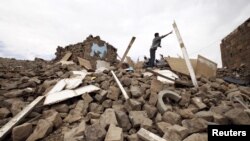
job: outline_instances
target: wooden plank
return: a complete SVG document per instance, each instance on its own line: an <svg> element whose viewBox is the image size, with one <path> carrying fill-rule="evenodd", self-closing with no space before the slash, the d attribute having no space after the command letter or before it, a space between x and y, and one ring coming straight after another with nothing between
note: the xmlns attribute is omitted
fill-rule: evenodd
<svg viewBox="0 0 250 141"><path fill-rule="evenodd" d="M115 80L119 87L123 95L126 100L130 98L129 97L125 90L121 84L119 80L116 76L114 72L112 70L111 72L112 74L115 79Z"/></svg>
<svg viewBox="0 0 250 141"><path fill-rule="evenodd" d="M181 58L167 57L165 58L164 58L168 63L172 71L174 71L185 75L190 76L189 73L187 66L184 59ZM197 60L198 59L190 59L191 63L194 69L195 67L196 69Z"/></svg>
<svg viewBox="0 0 250 141"><path fill-rule="evenodd" d="M121 65L125 59L125 58L127 55L132 45L136 38L137 37L132 37L132 38L123 56L121 59L120 63L119 64L120 67Z"/></svg>
<svg viewBox="0 0 250 141"><path fill-rule="evenodd" d="M173 27L175 31L177 37L182 51L184 57L188 70L191 77L192 82L195 87L198 87L198 85L195 74L194 70L189 59L186 49L184 45L184 43L182 39L176 24L174 21L173 26Z"/></svg>
<svg viewBox="0 0 250 141"><path fill-rule="evenodd" d="M71 52L67 52L64 56L60 61L66 61L71 57L72 53Z"/></svg>
<svg viewBox="0 0 250 141"><path fill-rule="evenodd" d="M196 70L196 75L202 76L208 78L212 78L216 77L217 68L217 64L214 62L200 55L198 55Z"/></svg>
<svg viewBox="0 0 250 141"><path fill-rule="evenodd" d="M27 106L20 112L14 117L6 124L0 129L0 141L2 141L5 137L11 130L13 127L17 125L30 113L34 107L40 103L44 98L46 96L40 96L38 97L31 103Z"/></svg>
<svg viewBox="0 0 250 141"><path fill-rule="evenodd" d="M141 139L145 141L166 141L166 140L149 131L143 128L141 128L137 133L137 134L139 137Z"/></svg>
<svg viewBox="0 0 250 141"><path fill-rule="evenodd" d="M79 64L88 70L92 70L92 66L90 62L90 61L87 60L82 58L78 57L78 60Z"/></svg>

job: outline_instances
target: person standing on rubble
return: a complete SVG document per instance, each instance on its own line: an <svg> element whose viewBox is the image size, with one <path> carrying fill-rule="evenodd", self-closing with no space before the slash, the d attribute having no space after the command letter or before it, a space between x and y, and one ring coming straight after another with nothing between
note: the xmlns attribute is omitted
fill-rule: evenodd
<svg viewBox="0 0 250 141"><path fill-rule="evenodd" d="M172 34L172 31L166 34L167 35L159 36L159 33L155 33L154 36L155 36L153 40L152 45L150 49L150 54L149 67L154 67L155 58L155 54L157 49L157 47L161 47L161 39L162 39L170 34Z"/></svg>

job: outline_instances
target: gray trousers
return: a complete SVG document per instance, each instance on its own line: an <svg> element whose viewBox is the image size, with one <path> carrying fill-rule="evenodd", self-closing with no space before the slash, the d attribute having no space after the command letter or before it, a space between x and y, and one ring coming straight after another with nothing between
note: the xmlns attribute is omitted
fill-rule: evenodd
<svg viewBox="0 0 250 141"><path fill-rule="evenodd" d="M150 48L150 54L149 67L154 67L155 57L156 49Z"/></svg>

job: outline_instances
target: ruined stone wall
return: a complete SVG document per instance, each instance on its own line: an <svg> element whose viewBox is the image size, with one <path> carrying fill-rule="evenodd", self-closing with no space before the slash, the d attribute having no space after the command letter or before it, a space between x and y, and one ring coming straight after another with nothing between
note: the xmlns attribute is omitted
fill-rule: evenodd
<svg viewBox="0 0 250 141"><path fill-rule="evenodd" d="M85 41L76 44L65 46L67 47L58 47L57 49L56 56L55 60L57 61L61 59L67 52L72 52L72 55L70 59L71 60L78 64L77 56L78 57L80 57L86 59L90 61L93 68L95 68L96 64L96 60L104 60L111 63L111 64L116 62L117 60L117 49L115 48L111 45L102 40L101 40L99 36L94 37L91 35L88 37L87 37Z"/></svg>
<svg viewBox="0 0 250 141"><path fill-rule="evenodd" d="M243 24L238 27L232 32L222 40L222 42L220 46L221 50L221 55L222 59L223 67L226 67L232 69L240 67L243 63L246 66L247 70L250 70L250 18L243 23Z"/></svg>

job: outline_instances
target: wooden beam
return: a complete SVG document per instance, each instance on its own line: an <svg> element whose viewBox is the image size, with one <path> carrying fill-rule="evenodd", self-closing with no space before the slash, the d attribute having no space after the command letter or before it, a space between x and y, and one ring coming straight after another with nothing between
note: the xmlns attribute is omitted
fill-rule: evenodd
<svg viewBox="0 0 250 141"><path fill-rule="evenodd" d="M137 37L132 37L132 38L123 56L120 62L119 66L121 66L121 65L125 59L125 58L127 55L132 45L136 38Z"/></svg>
<svg viewBox="0 0 250 141"><path fill-rule="evenodd" d="M114 72L112 70L111 72L112 74L115 79L115 80L119 87L123 95L126 100L130 98L129 97L125 90L121 84L119 80L116 76Z"/></svg>
<svg viewBox="0 0 250 141"><path fill-rule="evenodd" d="M188 54L184 45L184 43L182 39L176 24L174 21L173 26L174 29L178 40L183 54L186 64L190 74L192 82L195 87L198 87L198 85L194 71L194 70L191 64L190 60L188 56Z"/></svg>

